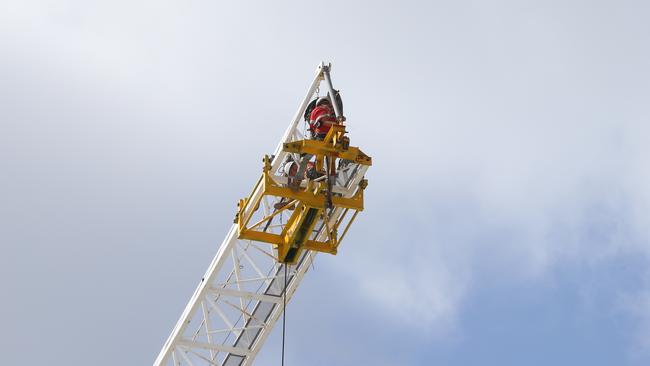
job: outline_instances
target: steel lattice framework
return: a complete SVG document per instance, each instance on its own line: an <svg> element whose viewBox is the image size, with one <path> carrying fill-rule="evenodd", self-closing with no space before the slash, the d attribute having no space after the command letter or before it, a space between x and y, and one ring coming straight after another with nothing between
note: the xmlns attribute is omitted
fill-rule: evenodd
<svg viewBox="0 0 650 366"><path fill-rule="evenodd" d="M169 365L180 366L218 365L228 366L251 365L283 310L283 301L285 264L277 262L277 252L271 245L253 240L238 240L239 226L234 223L154 363L154 366ZM280 173L281 166L291 153L298 162L300 155L284 151L283 146L288 143L305 139L308 131L299 123L310 101L319 92L321 81L326 81L326 88L334 95L328 66L321 63L303 101L277 147L270 163L273 179L279 184L287 184L287 178ZM350 162L339 169L332 191L341 197L348 198L357 194L369 165ZM281 233L289 217L287 210L275 213L280 198L263 195L262 189L258 184L250 196L253 200L260 198L259 217L272 217L263 228L266 233ZM294 265L287 265L287 275L286 302L290 300L317 254L311 250L305 250ZM325 240L329 234L327 228L345 216L346 208L332 207L328 215L319 218L311 233L312 240Z"/></svg>

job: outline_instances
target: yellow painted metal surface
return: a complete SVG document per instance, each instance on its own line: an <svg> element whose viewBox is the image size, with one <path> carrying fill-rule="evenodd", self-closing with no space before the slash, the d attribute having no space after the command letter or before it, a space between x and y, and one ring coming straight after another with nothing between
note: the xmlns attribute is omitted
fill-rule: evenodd
<svg viewBox="0 0 650 366"><path fill-rule="evenodd" d="M303 250L312 250L336 255L340 242L345 235L359 212L364 209L364 190L368 183L364 178L355 189L355 193L349 198L333 193L326 179L303 179L307 182L300 184L302 179L298 180L298 185L278 184L273 177L270 158L265 155L263 172L249 197L241 200L235 220L239 228L239 239L269 243L277 249L277 261L284 263L296 263ZM358 148L349 146L349 140L345 135L345 127L341 124L335 124L323 140L300 140L283 144L283 150L309 157L313 156L316 169L323 169L324 162L329 161L329 169L334 169L336 159L343 159L362 165L370 166L373 160ZM291 211L290 217L283 225L281 233L273 233L266 230L274 218ZM274 212L262 214L260 210L261 201L270 195L279 202ZM314 228L318 222L323 224L323 230L327 231L326 239L321 241L315 240ZM339 207L343 211L334 222L328 215ZM262 189L262 195L253 195L257 189ZM340 238L337 233L342 224L343 233ZM254 215L262 216L251 222Z"/></svg>

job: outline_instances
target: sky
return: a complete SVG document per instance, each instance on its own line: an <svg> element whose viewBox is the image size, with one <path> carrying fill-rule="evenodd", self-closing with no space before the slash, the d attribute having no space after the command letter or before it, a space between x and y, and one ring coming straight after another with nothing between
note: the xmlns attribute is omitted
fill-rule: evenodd
<svg viewBox="0 0 650 366"><path fill-rule="evenodd" d="M259 174L260 158L274 149L322 61L331 62L334 85L343 95L351 142L373 157L365 208L335 256L321 255L287 307L287 365L305 365L522 365L646 365L650 363L650 96L649 4L641 1L353 1L306 2L128 1L4 1L0 3L0 282L2 287L0 353L5 364L151 365L230 226L238 199L248 194ZM280 337L276 328L259 355L256 365L280 364Z"/></svg>

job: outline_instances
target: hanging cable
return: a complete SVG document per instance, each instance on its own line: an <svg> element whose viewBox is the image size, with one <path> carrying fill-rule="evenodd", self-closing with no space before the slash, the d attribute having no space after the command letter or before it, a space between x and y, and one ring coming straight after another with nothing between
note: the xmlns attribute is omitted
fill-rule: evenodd
<svg viewBox="0 0 650 366"><path fill-rule="evenodd" d="M284 366L285 343L286 323L286 306L287 284L287 269L288 265L286 262L284 265L284 281L283 304L283 311L282 334L282 352L281 365Z"/></svg>

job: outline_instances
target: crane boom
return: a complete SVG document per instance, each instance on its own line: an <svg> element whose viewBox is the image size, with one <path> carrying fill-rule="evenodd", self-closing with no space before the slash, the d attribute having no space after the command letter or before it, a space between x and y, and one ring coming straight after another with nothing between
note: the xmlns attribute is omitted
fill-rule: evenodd
<svg viewBox="0 0 650 366"><path fill-rule="evenodd" d="M308 133L299 123L321 83L325 80L330 97L338 94L332 87L329 71L331 66L321 63L305 97L272 156L265 157L263 173L249 197L240 201L235 221L155 361L154 365L194 366L205 365L240 366L251 365L283 310L283 293L288 303L319 251L335 254L338 246L357 213L363 209L363 194L366 184L364 176L372 160L357 148L350 147L345 132L341 107L335 106L338 124L333 127L324 139L316 142L306 138ZM307 179L290 188L291 178L281 173L287 161L305 161L314 156L317 164L326 164L334 170L334 160L339 162L335 175L328 173L325 179ZM340 238L337 232L337 228L345 228Z"/></svg>

